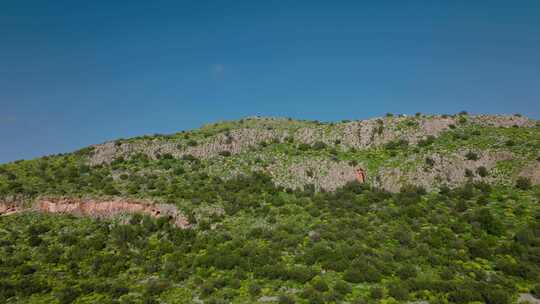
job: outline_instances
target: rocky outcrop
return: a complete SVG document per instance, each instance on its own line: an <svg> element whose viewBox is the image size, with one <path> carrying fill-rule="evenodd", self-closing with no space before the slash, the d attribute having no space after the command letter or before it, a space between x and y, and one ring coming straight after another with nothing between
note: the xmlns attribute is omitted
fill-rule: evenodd
<svg viewBox="0 0 540 304"><path fill-rule="evenodd" d="M513 161L516 156L510 152L496 151L475 151L476 157L472 159L467 159L467 151L446 154L433 153L426 155L412 155L405 163L395 164L384 164L380 167L367 170L366 164L360 162L354 166L347 162L341 161L335 161L320 157L316 158L299 158L292 161L280 160L276 161L263 170L271 176L275 184L287 188L300 188L310 184L318 190L322 189L331 191L352 181L358 181L358 171L360 167L366 170L364 178L367 183L386 190L394 192L399 191L402 186L409 184L420 186L430 190L438 186L445 185L451 187L456 187L464 184L468 181L482 181L490 183L512 184L516 176L502 172L497 168L497 164L502 161ZM534 183L539 183L538 178L540 172L538 163L527 167L520 175L530 177ZM485 174L481 175L477 172L482 166L485 170ZM430 160L428 165L426 159Z"/></svg>
<svg viewBox="0 0 540 304"><path fill-rule="evenodd" d="M0 216L15 214L24 210L22 203L18 202L19 201L5 200L1 200L0 203Z"/></svg>
<svg viewBox="0 0 540 304"><path fill-rule="evenodd" d="M533 184L540 184L540 161L536 161L535 163L532 163L528 165L523 168L519 175L526 178L530 179Z"/></svg>
<svg viewBox="0 0 540 304"><path fill-rule="evenodd" d="M340 162L323 159L306 159L290 164L276 163L268 167L266 171L271 175L275 184L281 186L288 188L301 188L309 184L313 185L317 190L322 189L330 191L342 186L349 182L356 180L356 168L345 162Z"/></svg>
<svg viewBox="0 0 540 304"><path fill-rule="evenodd" d="M145 214L156 218L163 217L167 218L180 228L189 228L191 226L186 217L179 212L175 206L167 204L159 204L143 201L128 200L119 198L113 199L92 199L70 198L65 197L61 198L48 198L40 199L34 203L33 208L24 209L20 204L14 203L9 204L0 202L0 214L7 215L24 211L35 211L44 213L61 214L70 214L80 216L87 216L101 218L110 218L124 214L132 214L136 213Z"/></svg>
<svg viewBox="0 0 540 304"><path fill-rule="evenodd" d="M166 204L155 204L147 202L127 200L123 199L105 200L86 199L64 198L52 198L38 201L35 206L38 211L46 213L52 213L71 214L83 216L102 217L113 217L122 214L131 214L136 213L147 214L153 217L168 217L177 227L184 228L190 228L188 220L179 212L175 206Z"/></svg>
<svg viewBox="0 0 540 304"><path fill-rule="evenodd" d="M120 157L126 158L137 153L141 153L152 159L156 159L158 155L169 154L176 158L180 158L185 155L192 155L199 158L208 158L217 156L222 152L227 151L233 154L241 153L263 142L267 142L273 140L281 140L289 133L273 130L247 129L231 130L228 134L218 134L194 146L186 146L184 142L177 140L170 141L161 139L145 140L139 140L131 142L110 142L93 146L93 153L90 158L90 165L97 165L105 163L109 163Z"/></svg>
<svg viewBox="0 0 540 304"><path fill-rule="evenodd" d="M467 159L466 152L460 152L448 155L432 154L427 157L433 161L428 166L423 158L419 160L412 158L410 162L418 165L411 165L409 172L399 168L385 167L387 168L381 168L374 179L374 185L389 191L399 191L402 186L406 184L412 184L423 187L429 190L433 188L437 185L446 185L450 187L455 187L464 184L467 180L476 181L497 182L511 181L512 176L498 176L493 171L498 161L511 160L514 154L507 152L493 152L489 151L481 152L477 152L478 159L473 160ZM484 167L489 174L484 177L480 176L476 171L479 167ZM470 170L471 176L467 176L466 171Z"/></svg>
<svg viewBox="0 0 540 304"><path fill-rule="evenodd" d="M471 123L489 127L502 127L506 128L513 127L534 127L537 122L526 117L519 115L478 115L474 116L470 116L470 121Z"/></svg>
<svg viewBox="0 0 540 304"><path fill-rule="evenodd" d="M188 140L179 137L166 139L159 137L147 139L137 139L129 141L111 142L93 146L93 152L89 160L90 165L97 165L111 162L120 157L127 158L134 154L141 153L151 158L155 159L158 155L169 154L176 158L189 154L202 159L214 157L225 151L235 154L243 152L264 142L282 141L286 138L293 138L296 143L312 144L320 141L332 146L337 142L347 148L364 149L402 139L414 144L428 136L438 136L452 125L465 124L474 124L493 127L530 127L535 126L536 122L520 116L484 115L477 116L427 116L413 117L403 116L378 118L348 122L331 125L327 124L316 124L309 126L290 128L269 127L263 124L265 120L261 119L261 127L239 128L217 134L200 140L195 147L187 145Z"/></svg>
<svg viewBox="0 0 540 304"><path fill-rule="evenodd" d="M530 304L540 304L540 299L529 293L521 293L519 296L517 303Z"/></svg>

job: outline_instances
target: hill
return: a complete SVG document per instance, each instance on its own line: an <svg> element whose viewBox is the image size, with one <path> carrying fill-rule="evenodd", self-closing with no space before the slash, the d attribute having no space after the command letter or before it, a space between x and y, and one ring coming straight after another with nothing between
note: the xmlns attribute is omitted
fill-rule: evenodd
<svg viewBox="0 0 540 304"><path fill-rule="evenodd" d="M328 123L277 118L249 118L206 125L193 131L116 140L69 153L0 165L0 242L0 299L7 303L250 303L257 302L302 303L355 303L425 301L432 303L514 303L520 293L540 295L540 235L540 123L520 115L500 116L458 114L453 115L392 116L365 120ZM366 181L358 182L360 168L365 174Z"/></svg>

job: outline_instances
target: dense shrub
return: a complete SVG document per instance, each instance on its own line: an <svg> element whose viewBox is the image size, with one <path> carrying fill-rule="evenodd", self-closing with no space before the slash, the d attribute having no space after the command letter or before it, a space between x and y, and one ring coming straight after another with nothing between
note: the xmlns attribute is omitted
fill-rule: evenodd
<svg viewBox="0 0 540 304"><path fill-rule="evenodd" d="M41 186L53 193L94 193L102 196L109 186L122 194L128 193L177 205L193 225L193 229L177 229L165 216L159 219L138 215L99 219L31 213L2 217L0 224L0 247L3 252L0 264L0 302L31 302L30 297L43 297L44 301L115 303L155 303L173 301L189 303L195 293L205 302L232 302L249 295L254 302L262 295L278 296L282 291L279 286L298 286L302 293L278 298L283 303L292 303L297 296L314 303L356 301L366 303L367 292L358 292L357 284L368 283L371 301L387 296L406 302L410 294L431 296L457 303L476 301L488 303L505 303L517 293L517 281L522 286L532 286L540 273L537 251L540 245L539 204L531 185L519 191L509 187L472 182L457 189L441 187L439 193L409 185L397 194L352 182L334 191L316 191L314 186L303 189L287 189L275 186L270 176L258 173L223 179L205 173L207 163L188 155L179 160L163 155L158 159L140 160L138 156L119 162L116 169L109 165L87 168L69 162L56 164L44 160L27 170L48 170L56 166L63 168L51 175L46 187L38 175L0 166L0 190L12 184L26 193L42 193ZM493 266L489 273L475 266L479 263ZM419 270L429 269L428 275L418 274ZM113 176L128 175L113 181ZM365 163L364 154L357 157ZM479 166L475 171L482 176Z"/></svg>
<svg viewBox="0 0 540 304"><path fill-rule="evenodd" d="M422 139L418 142L418 146L422 147L426 147L432 145L435 141L435 136L431 135L430 135L425 138L426 139Z"/></svg>
<svg viewBox="0 0 540 304"><path fill-rule="evenodd" d="M326 148L327 146L324 142L318 141L314 143L312 147L315 150L322 150Z"/></svg>
<svg viewBox="0 0 540 304"><path fill-rule="evenodd" d="M531 188L532 184L530 179L525 177L518 177L518 178L516 181L516 187L522 190L527 190Z"/></svg>
<svg viewBox="0 0 540 304"><path fill-rule="evenodd" d="M471 160L475 161L479 159L478 154L472 151L469 151L465 156L467 160Z"/></svg>
<svg viewBox="0 0 540 304"><path fill-rule="evenodd" d="M219 152L219 155L224 157L228 157L231 156L231 152L226 150L224 151Z"/></svg>
<svg viewBox="0 0 540 304"><path fill-rule="evenodd" d="M294 304L295 302L293 297L289 295L284 294L280 294L278 298L278 303L281 304Z"/></svg>
<svg viewBox="0 0 540 304"><path fill-rule="evenodd" d="M536 286L535 284L531 290L531 293L537 297L540 297L540 284L536 284Z"/></svg>
<svg viewBox="0 0 540 304"><path fill-rule="evenodd" d="M481 166L477 168L476 171L480 177L487 177L488 175L488 170L483 166Z"/></svg>
<svg viewBox="0 0 540 304"><path fill-rule="evenodd" d="M398 300L407 300L409 293L406 287L402 284L398 283L393 283L395 284L391 284L388 291L390 296Z"/></svg>

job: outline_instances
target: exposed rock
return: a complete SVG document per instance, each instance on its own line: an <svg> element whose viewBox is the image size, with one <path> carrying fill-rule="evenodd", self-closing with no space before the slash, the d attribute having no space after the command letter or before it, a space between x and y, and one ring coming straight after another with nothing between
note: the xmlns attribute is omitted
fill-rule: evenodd
<svg viewBox="0 0 540 304"><path fill-rule="evenodd" d="M24 210L22 204L16 201L6 200L2 200L4 201L0 201L0 216L10 215L21 211Z"/></svg>
<svg viewBox="0 0 540 304"><path fill-rule="evenodd" d="M169 154L176 158L180 158L185 155L192 155L199 158L206 158L218 156L220 152L228 151L232 154L236 154L245 151L251 146L255 146L263 142L276 139L280 140L287 135L287 132L280 132L272 130L250 129L231 130L229 134L219 134L193 147L178 148L180 141L173 141L160 139L146 140L138 140L131 142L109 142L94 146L93 153L89 161L91 165L98 165L104 163L110 163L116 159L121 157L126 158L133 154L140 153L144 154L154 160L158 155Z"/></svg>
<svg viewBox="0 0 540 304"><path fill-rule="evenodd" d="M276 296L263 296L258 299L259 302L267 303L265 302L276 302L280 299Z"/></svg>
<svg viewBox="0 0 540 304"><path fill-rule="evenodd" d="M81 216L86 216L108 218L124 214L129 214L138 213L147 214L153 217L167 217L174 222L175 225L180 228L187 228L191 227L186 217L181 214L175 206L167 204L156 204L148 202L122 199L119 198L108 200L70 198L45 198L37 201L32 208L28 209L23 208L21 203L13 202L0 202L0 215L7 215L19 212L30 210L46 213L50 213L71 214Z"/></svg>
<svg viewBox="0 0 540 304"><path fill-rule="evenodd" d="M478 115L476 116L470 116L471 122L477 124L484 126L501 127L512 127L516 126L521 127L534 127L536 124L536 122L527 118L528 117L513 115Z"/></svg>
<svg viewBox="0 0 540 304"><path fill-rule="evenodd" d="M540 299L537 298L532 295L533 294L527 293L524 293L520 294L518 299L518 303L525 303L536 304L540 304Z"/></svg>
<svg viewBox="0 0 540 304"><path fill-rule="evenodd" d="M251 125L223 132L208 133L208 138L200 139L196 146L188 146L185 139L180 137L144 139L107 143L95 146L89 160L91 165L109 163L120 157L127 158L137 153L141 153L153 159L166 153L177 159L189 154L201 159L217 157L225 151L232 155L248 151L259 146L264 142L282 142L291 138L297 144L303 143L311 145L319 141L337 149L352 149L363 150L383 145L393 141L404 140L413 145L430 136L436 137L449 130L452 125L476 125L507 128L512 127L534 127L537 122L521 116L485 115L474 116L470 115L454 116L441 115L412 117L408 116L385 117L333 124L296 124L292 127L283 127L286 123L282 120L258 119ZM391 191L397 191L405 183L415 184L430 189L436 184L445 184L451 187L461 185L470 179L476 181L509 181L516 176L502 177L494 173L482 178L475 173L477 168L483 166L489 171L501 160L510 160L514 156L510 153L502 152L477 151L481 158L477 160L467 160L463 153L427 155L434 161L430 167L424 166L424 159L418 159L418 154L409 160L411 166L400 166L395 168L384 164L373 172L367 172L367 182ZM226 170L228 176L219 176L226 179L243 173L247 170L262 170L270 174L277 185L289 188L301 188L308 184L313 184L316 189L333 190L356 178L354 170L360 167L364 168L362 164L355 168L346 163L322 158L310 158L291 160L278 155L273 159L266 159L263 169L257 164L239 164ZM540 183L540 165L536 163L524 169L521 175L531 178L532 183ZM472 176L465 176L466 170L472 170Z"/></svg>
<svg viewBox="0 0 540 304"><path fill-rule="evenodd" d="M374 183L377 186L390 191L399 191L404 184L412 184L423 187L429 190L439 183L450 187L454 187L463 184L468 180L479 181L493 181L501 178L496 176L489 176L482 178L475 173L476 168L481 167L485 167L488 171L494 167L498 161L512 159L513 155L508 152L478 152L478 160L468 160L465 156L466 152L463 151L458 153L447 155L433 154L428 157L433 160L433 164L430 168L420 165L411 166L412 171L404 171L398 168L383 168L378 173ZM465 173L468 168L473 173L473 177L467 177ZM424 161L412 159L411 162L420 161Z"/></svg>
<svg viewBox="0 0 540 304"><path fill-rule="evenodd" d="M149 215L153 217L167 217L171 219L177 227L189 229L190 225L186 218L179 212L175 206L166 204L153 204L146 202L121 199L107 200L84 199L66 198L52 198L38 201L35 206L38 211L46 213L56 213L71 214L83 216L102 217L113 217L120 214L140 213Z"/></svg>
<svg viewBox="0 0 540 304"><path fill-rule="evenodd" d="M344 185L348 182L356 180L356 169L345 162L340 162L323 159L307 159L291 164L279 163L269 166L268 171L277 185L285 187L296 188L300 188L308 184L313 184L316 189L334 190L339 187Z"/></svg>
<svg viewBox="0 0 540 304"><path fill-rule="evenodd" d="M426 136L437 136L448 129L450 125L457 124L456 118L451 116L412 117L402 116L369 119L337 124L331 127L324 124L290 130L285 128L247 128L233 129L226 133L220 133L203 140L196 146L190 146L184 147L185 142L180 139L172 139L166 140L161 138L147 139L140 139L124 142L110 142L93 146L93 152L89 161L90 165L98 165L104 163L109 163L120 157L126 158L139 152L155 159L160 154L171 154L175 159L187 154L204 159L218 156L220 152L228 151L232 154L241 153L264 142L275 140L281 141L291 135L297 143L313 144L318 141L331 145L339 140L345 147L363 149L388 143L402 138L413 145ZM517 116L486 115L466 116L469 123L497 127L530 127L535 126L535 122L525 117Z"/></svg>
<svg viewBox="0 0 540 304"><path fill-rule="evenodd" d="M530 179L533 184L540 184L540 162L536 161L535 163L532 163L523 168L521 172L520 171L520 176L525 177Z"/></svg>

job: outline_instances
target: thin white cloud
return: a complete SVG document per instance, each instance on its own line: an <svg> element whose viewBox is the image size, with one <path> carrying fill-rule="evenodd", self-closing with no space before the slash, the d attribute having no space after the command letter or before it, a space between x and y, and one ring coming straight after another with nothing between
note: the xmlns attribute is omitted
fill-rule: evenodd
<svg viewBox="0 0 540 304"><path fill-rule="evenodd" d="M12 116L0 116L0 123L5 124L13 123L16 122L16 118Z"/></svg>
<svg viewBox="0 0 540 304"><path fill-rule="evenodd" d="M225 69L224 65L222 64L216 64L212 66L212 71L215 76L218 76L224 73Z"/></svg>

